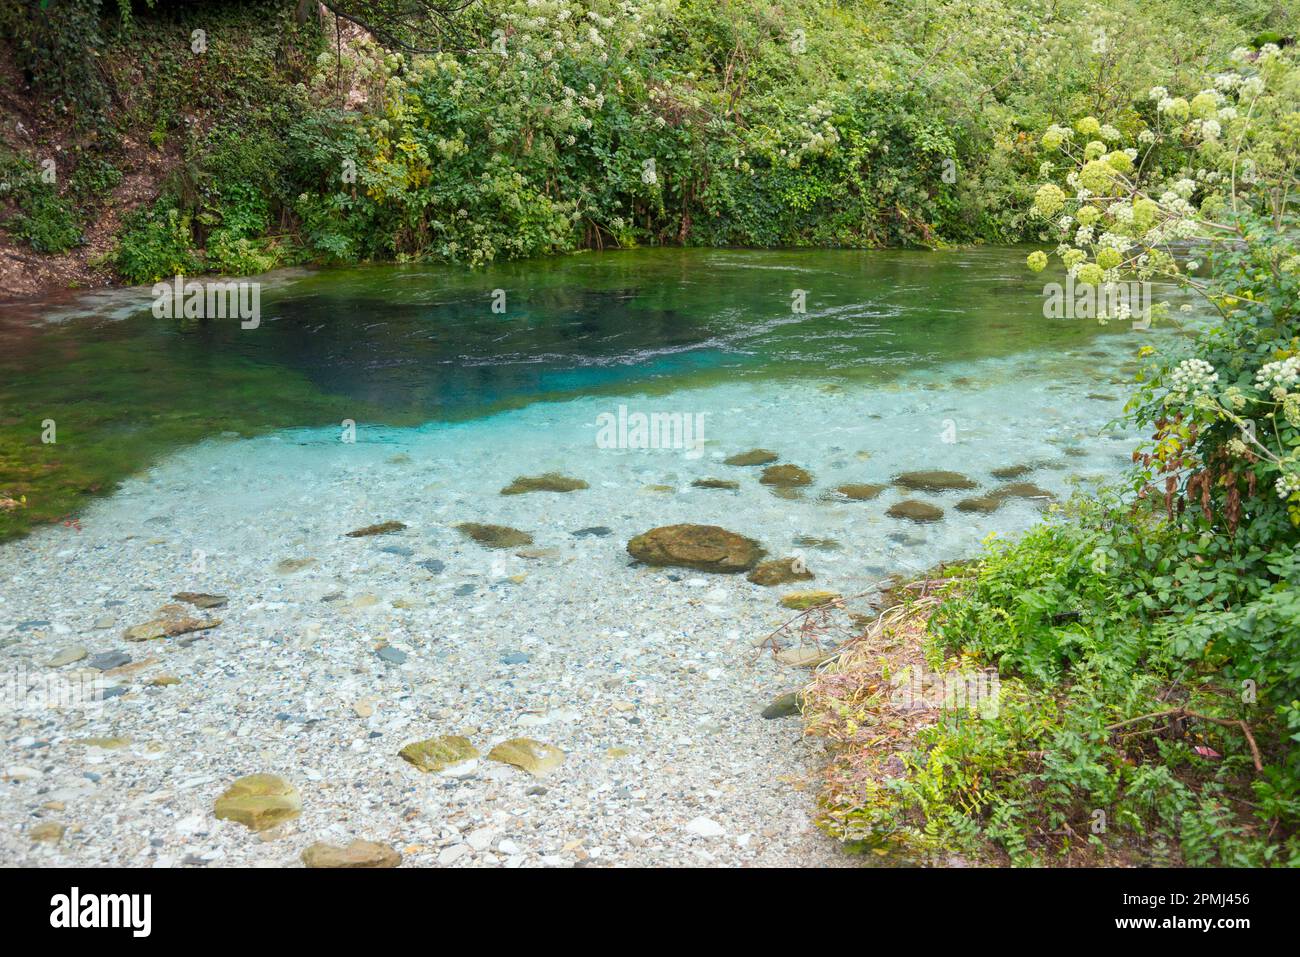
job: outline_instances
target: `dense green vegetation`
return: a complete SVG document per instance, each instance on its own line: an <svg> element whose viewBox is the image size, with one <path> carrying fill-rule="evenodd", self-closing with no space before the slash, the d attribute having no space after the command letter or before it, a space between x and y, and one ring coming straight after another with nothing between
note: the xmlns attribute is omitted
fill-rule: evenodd
<svg viewBox="0 0 1300 957"><path fill-rule="evenodd" d="M843 795L830 801L828 825L848 839L998 846L1017 862L1052 860L1055 853L1094 853L1201 864L1300 864L1300 578L1300 241L1294 202L1300 182L1300 66L1291 54L1269 44L1258 54L1245 49L1182 96L1160 85L1132 108L1053 126L1041 137L1046 158L1034 206L1047 231L1061 238L1055 253L1079 282L1101 287L1130 278L1171 277L1207 296L1219 319L1165 354L1143 349L1150 362L1128 413L1153 439L1135 453L1132 485L1099 502L1075 505L1015 544L996 544L958 580L928 622L933 664L954 653L997 667L1004 679L998 715L981 721L954 715L920 732L901 775L862 803ZM1031 268L1046 269L1048 255L1030 255ZM1123 307L1102 319L1129 321Z"/></svg>
<svg viewBox="0 0 1300 957"><path fill-rule="evenodd" d="M461 16L466 49L429 56L403 55L296 13L299 4L264 0L192 5L66 0L45 10L7 0L0 21L43 104L83 130L57 188L31 191L27 179L7 180L18 211L7 228L42 249L69 249L94 205L71 184L83 163L135 165L143 149L168 157L159 196L127 219L108 265L120 278L137 283L180 271L255 272L282 263L404 259L469 263L592 247L641 244L866 246L1019 240L1036 230L1023 211L1038 168L1031 132L1080 112L1118 113L1154 83L1179 84L1286 16L1285 3L967 0L937 3L728 0L596 0L484 0ZM94 172L106 197L113 180Z"/></svg>

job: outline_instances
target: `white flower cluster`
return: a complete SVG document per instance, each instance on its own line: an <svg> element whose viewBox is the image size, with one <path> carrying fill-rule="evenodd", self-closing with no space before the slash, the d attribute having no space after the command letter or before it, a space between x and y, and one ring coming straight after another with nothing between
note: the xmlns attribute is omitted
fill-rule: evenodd
<svg viewBox="0 0 1300 957"><path fill-rule="evenodd" d="M1182 395L1206 393L1219 378L1212 365L1205 360L1197 359L1189 359L1181 361L1171 374L1172 391Z"/></svg>
<svg viewBox="0 0 1300 957"><path fill-rule="evenodd" d="M1256 383L1260 388L1269 389L1279 388L1285 391L1296 385L1300 380L1300 356L1292 356L1287 359L1268 363L1256 373Z"/></svg>
<svg viewBox="0 0 1300 957"><path fill-rule="evenodd" d="M1280 499L1285 500L1289 498L1292 493L1300 492L1300 475L1293 473L1287 473L1278 478L1275 483L1275 488Z"/></svg>

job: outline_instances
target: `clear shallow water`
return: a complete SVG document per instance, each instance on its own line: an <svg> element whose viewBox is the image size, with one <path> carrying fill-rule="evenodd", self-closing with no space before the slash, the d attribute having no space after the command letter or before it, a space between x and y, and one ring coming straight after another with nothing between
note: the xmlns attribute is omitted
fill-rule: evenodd
<svg viewBox="0 0 1300 957"><path fill-rule="evenodd" d="M680 522L720 524L760 540L774 557L802 552L818 587L856 596L887 575L974 553L988 533L1013 534L1039 519L1038 503L1011 498L990 516L956 511L964 492L906 493L892 487L868 502L826 496L839 483L883 484L904 469L955 469L986 491L999 485L993 469L1028 464L1027 480L1059 496L1120 469L1136 438L1105 425L1121 410L1132 355L1154 334L1041 318L1041 285L1025 272L1020 249L941 253L644 251L516 264L481 272L390 267L275 276L265 290L260 328L161 321L144 312L148 290L0 310L0 495L26 494L28 509L0 513L0 538L32 518L79 517L0 545L0 662L39 678L70 644L131 657L96 714L34 712L41 730L7 731L2 767L41 764L0 809L0 856L21 863L294 865L305 840L381 840L403 849L411 866L501 861L452 843L447 827L498 826L523 848L516 863L568 862L571 847L589 848L591 859L657 865L713 863L821 866L841 861L829 839L808 832L816 786L797 791L781 783L816 779L821 748L801 746L796 723L764 721L761 708L807 678L754 647L790 617L777 589L687 570L629 567L626 540L654 526ZM453 778L426 776L397 757L400 745L441 733L467 734L482 751L513 736L537 737L567 754L538 796L528 776L491 762ZM211 819L213 801L237 775L277 772L303 790L299 839L256 841L240 825ZM598 420L619 409L703 417L700 450L599 448ZM158 617L160 605L182 590L227 595L219 624L194 641L127 642L123 630ZM795 498L779 497L725 457L760 446L813 473L815 483ZM536 551L488 550L461 537L455 524L502 522L533 534ZM555 470L590 483L570 494L499 495L512 478ZM76 832L58 845L33 843L27 832L56 795ZM944 508L942 521L918 526L885 513L903 497ZM393 519L408 526L395 534L349 539L348 530ZM110 755L69 743L90 736L130 739ZM726 829L726 837L698 838L686 828L702 814ZM736 481L735 491L692 487L701 477ZM790 313L790 293L808 289L808 314ZM57 421L57 444L39 443L42 420ZM494 288L507 289L508 312L490 312ZM339 441L342 419L356 420L356 443ZM164 689L145 684L164 672L180 682Z"/></svg>
<svg viewBox="0 0 1300 957"><path fill-rule="evenodd" d="M29 497L23 518L56 518L85 506L85 497L202 440L298 429L256 442L232 442L186 453L167 470L216 461L275 473L286 444L318 449L302 466L299 489L334 459L355 470L402 450L429 467L456 462L465 486L481 491L485 512L504 507L495 492L514 475L558 468L592 483L673 485L684 512L722 523L742 499L752 521L780 523L804 509L801 525L878 520L893 492L872 503L821 503L819 495L838 482L885 482L895 470L953 468L989 485L989 469L1019 463L1052 464L1029 479L1064 494L1072 481L1112 473L1130 444L1098 433L1123 405L1125 364L1150 333L1101 328L1093 321L1043 319L1040 280L1026 271L1020 249L949 252L649 250L505 264L477 272L441 267L375 267L287 275L266 286L259 328L242 330L237 321L177 322L152 318L147 288L114 295L89 315L40 306L10 309L0 329L0 492ZM698 460L677 452L600 450L595 443L595 417L623 403L632 411L704 414L707 446ZM758 471L723 467L716 460L754 446L770 448L816 474L801 503L778 499L756 484ZM949 520L923 529L886 520L891 531L911 540L966 539L990 527L1020 527L1034 507L1015 501L991 518ZM701 476L742 480L740 493L688 489ZM592 492L562 498L601 525ZM359 426L355 447L337 442L343 418ZM58 444L40 444L41 422L58 422ZM791 312L794 291L806 290L806 314ZM505 314L491 311L496 289L505 290Z"/></svg>

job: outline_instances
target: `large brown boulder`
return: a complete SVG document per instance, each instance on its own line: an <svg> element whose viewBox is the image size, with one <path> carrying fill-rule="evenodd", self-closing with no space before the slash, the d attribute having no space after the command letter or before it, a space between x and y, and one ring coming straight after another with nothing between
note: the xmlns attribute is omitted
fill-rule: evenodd
<svg viewBox="0 0 1300 957"><path fill-rule="evenodd" d="M638 561L657 566L678 566L719 573L737 573L751 570L767 553L758 542L716 526L688 524L680 524L655 528L630 540L626 550Z"/></svg>

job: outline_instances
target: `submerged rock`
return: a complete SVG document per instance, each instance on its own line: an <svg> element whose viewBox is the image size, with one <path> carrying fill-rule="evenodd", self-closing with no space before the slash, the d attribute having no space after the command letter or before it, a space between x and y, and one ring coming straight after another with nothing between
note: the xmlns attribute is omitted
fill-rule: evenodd
<svg viewBox="0 0 1300 957"><path fill-rule="evenodd" d="M692 487L704 489L733 490L739 490L739 482L714 478L705 478L703 479L698 479L692 482Z"/></svg>
<svg viewBox="0 0 1300 957"><path fill-rule="evenodd" d="M280 561L274 566L274 570L279 574L292 574L317 564L316 558L306 557L308 558L285 559Z"/></svg>
<svg viewBox="0 0 1300 957"><path fill-rule="evenodd" d="M850 500L861 501L875 499L887 486L882 485L858 483L851 483L838 486L833 490L840 495Z"/></svg>
<svg viewBox="0 0 1300 957"><path fill-rule="evenodd" d="M760 483L781 488L793 488L811 485L814 477L806 470L795 465L787 464L785 465L775 465L765 468L760 478Z"/></svg>
<svg viewBox="0 0 1300 957"><path fill-rule="evenodd" d="M492 748L487 757L491 760L516 766L535 776L542 776L562 764L565 759L565 753L555 746L526 738L516 738L501 743Z"/></svg>
<svg viewBox="0 0 1300 957"><path fill-rule="evenodd" d="M747 577L749 581L762 586L774 586L797 581L812 580L815 576L807 568L802 559L790 557L762 562L754 568Z"/></svg>
<svg viewBox="0 0 1300 957"><path fill-rule="evenodd" d="M744 467L766 465L778 461L779 455L771 450L763 449L754 449L749 451L730 456L724 460L724 465Z"/></svg>
<svg viewBox="0 0 1300 957"><path fill-rule="evenodd" d="M961 489L974 489L978 484L958 472L935 470L929 471L916 471L902 473L894 477L892 484L916 491L934 492Z"/></svg>
<svg viewBox="0 0 1300 957"><path fill-rule="evenodd" d="M187 603L201 609L209 609L222 607L227 604L227 596L195 592L184 592L173 593L172 599Z"/></svg>
<svg viewBox="0 0 1300 957"><path fill-rule="evenodd" d="M468 739L462 736L446 735L407 744L399 752L399 756L421 770L428 772L440 771L451 765L479 757L479 752Z"/></svg>
<svg viewBox="0 0 1300 957"><path fill-rule="evenodd" d="M346 533L346 537L358 538L391 533L402 530L407 527L404 523L397 521L388 521L363 527Z"/></svg>
<svg viewBox="0 0 1300 957"><path fill-rule="evenodd" d="M751 570L767 553L758 542L716 526L688 524L680 524L655 528L630 540L626 547L630 555L637 560L654 566L679 566L720 573L735 573Z"/></svg>
<svg viewBox="0 0 1300 957"><path fill-rule="evenodd" d="M787 608L797 610L805 610L815 607L832 603L841 599L842 595L838 592L823 590L807 590L788 593L781 598L781 605Z"/></svg>
<svg viewBox="0 0 1300 957"><path fill-rule="evenodd" d="M570 534L574 537L580 538L589 537L605 537L610 535L612 531L609 527L603 526L593 526L575 530Z"/></svg>
<svg viewBox="0 0 1300 957"><path fill-rule="evenodd" d="M56 822L46 822L33 826L27 835L33 843L57 843L61 841L66 831L66 826Z"/></svg>
<svg viewBox="0 0 1300 957"><path fill-rule="evenodd" d="M301 859L307 868L393 868L400 865L402 858L400 853L386 844L361 840L355 840L343 847L318 842L311 845L302 852Z"/></svg>
<svg viewBox="0 0 1300 957"><path fill-rule="evenodd" d="M173 637L217 627L221 624L221 619L201 619L183 615L181 616L166 616L128 628L123 636L126 641L137 642Z"/></svg>
<svg viewBox="0 0 1300 957"><path fill-rule="evenodd" d="M280 777L268 774L255 774L237 779L214 803L214 814L219 819L233 820L255 831L262 831L300 815L302 806L300 794L294 786Z"/></svg>
<svg viewBox="0 0 1300 957"><path fill-rule="evenodd" d="M78 645L66 648L58 652L46 662L46 666L52 668L57 668L86 658L88 653L86 647Z"/></svg>
<svg viewBox="0 0 1300 957"><path fill-rule="evenodd" d="M831 657L832 655L814 646L803 646L799 647L783 649L776 654L776 658L780 663L794 667L814 668Z"/></svg>
<svg viewBox="0 0 1300 957"><path fill-rule="evenodd" d="M1015 498L1023 498L1045 500L1055 499L1054 494L1031 483L1019 482L1000 486L989 493L989 497L998 499Z"/></svg>
<svg viewBox="0 0 1300 957"><path fill-rule="evenodd" d="M890 517L909 520L920 523L926 523L941 520L944 514L942 509L932 504L915 500L903 500L891 506L886 513Z"/></svg>
<svg viewBox="0 0 1300 957"><path fill-rule="evenodd" d="M990 514L996 511L1003 504L1003 499L986 495L963 499L956 504L955 508L959 511L969 513Z"/></svg>
<svg viewBox="0 0 1300 957"><path fill-rule="evenodd" d="M841 544L838 540L831 538L824 538L800 535L794 538L794 543L796 547L803 548L809 548L821 550L838 550L842 548Z"/></svg>
<svg viewBox="0 0 1300 957"><path fill-rule="evenodd" d="M462 535L487 548L512 548L532 545L534 540L531 534L506 526L492 524L470 523L462 523L455 526Z"/></svg>
<svg viewBox="0 0 1300 957"><path fill-rule="evenodd" d="M1020 464L993 469L990 474L995 478L1002 480L1008 480L1018 478L1028 474L1037 469L1036 465Z"/></svg>
<svg viewBox="0 0 1300 957"><path fill-rule="evenodd" d="M780 696L772 701L769 705L762 710L761 715L765 720L771 720L794 716L801 713L801 700L798 692L792 692Z"/></svg>
<svg viewBox="0 0 1300 957"><path fill-rule="evenodd" d="M523 476L515 478L510 485L500 490L502 495L513 495L544 491L549 492L565 493L590 488L586 481L565 476L552 472L530 477Z"/></svg>

